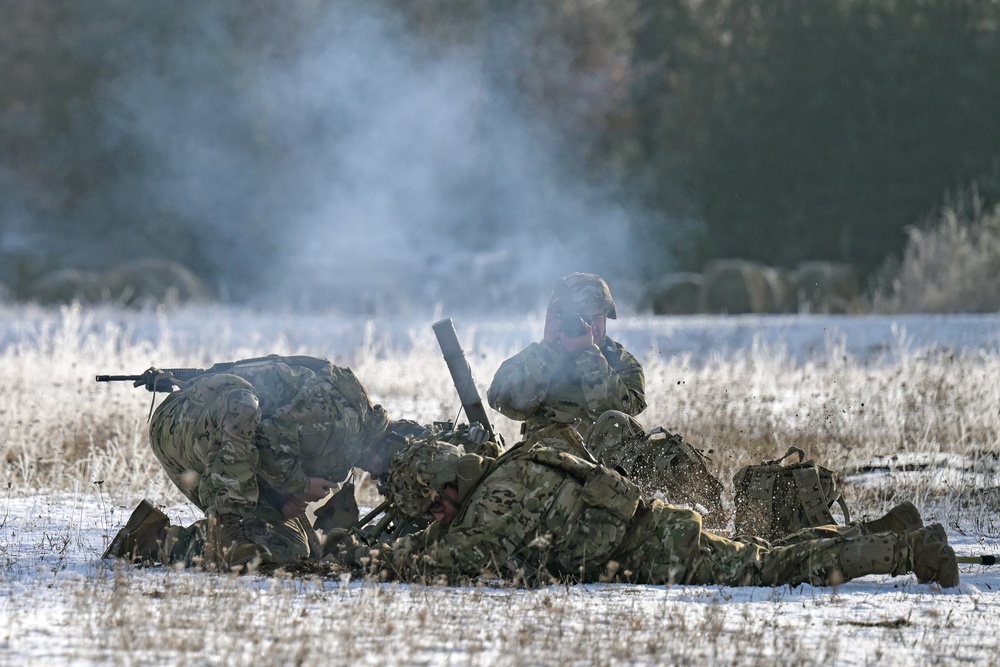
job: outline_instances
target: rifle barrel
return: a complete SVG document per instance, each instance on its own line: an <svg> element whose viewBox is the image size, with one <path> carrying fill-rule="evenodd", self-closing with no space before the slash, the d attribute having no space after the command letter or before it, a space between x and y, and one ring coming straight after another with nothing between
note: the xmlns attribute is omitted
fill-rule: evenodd
<svg viewBox="0 0 1000 667"><path fill-rule="evenodd" d="M974 564L988 566L997 565L997 555L989 555L967 556L960 555L956 557L957 563L970 564Z"/></svg>

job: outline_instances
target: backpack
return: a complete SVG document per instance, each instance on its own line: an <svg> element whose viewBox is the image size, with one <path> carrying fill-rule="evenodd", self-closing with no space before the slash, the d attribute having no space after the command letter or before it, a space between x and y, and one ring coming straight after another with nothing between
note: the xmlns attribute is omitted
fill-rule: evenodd
<svg viewBox="0 0 1000 667"><path fill-rule="evenodd" d="M838 490L832 471L805 458L804 450L792 446L781 458L742 468L734 476L734 534L760 537L771 542L804 528L835 524L830 508L836 503L840 506L846 523L850 522L850 514L843 496ZM794 454L798 454L798 462L783 466L782 462Z"/></svg>
<svg viewBox="0 0 1000 667"><path fill-rule="evenodd" d="M726 523L721 497L724 486L708 469L708 460L702 451L684 441L680 435L674 434L661 427L654 427L643 439L628 443L623 448L616 469L622 471L648 494L663 493L669 503L700 507L706 521L713 526L720 526Z"/></svg>

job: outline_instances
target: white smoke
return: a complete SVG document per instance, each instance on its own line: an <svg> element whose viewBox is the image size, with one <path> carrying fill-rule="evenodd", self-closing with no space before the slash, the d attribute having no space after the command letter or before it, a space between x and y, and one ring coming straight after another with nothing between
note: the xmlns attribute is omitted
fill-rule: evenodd
<svg viewBox="0 0 1000 667"><path fill-rule="evenodd" d="M191 39L172 44L166 57L151 54L149 62L138 61L108 88L113 99L107 132L111 142L126 134L150 151L149 170L138 176L134 190L204 241L190 255L219 276L227 292L263 305L360 311L373 313L502 308L521 310L542 304L559 275L576 270L600 272L610 279L625 277L638 256L626 210L607 192L581 180L559 140L565 133L530 117L530 110L513 102L510 92L491 85L480 49L438 49L436 54L391 16L370 9L337 7L308 30L296 55L249 52L221 27L226 13L205 10ZM243 52L247 62L232 62L233 54Z"/></svg>

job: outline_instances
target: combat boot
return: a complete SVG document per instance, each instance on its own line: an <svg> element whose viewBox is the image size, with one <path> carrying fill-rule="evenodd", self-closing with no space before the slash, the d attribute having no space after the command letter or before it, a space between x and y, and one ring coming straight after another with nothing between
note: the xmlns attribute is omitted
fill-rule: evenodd
<svg viewBox="0 0 1000 667"><path fill-rule="evenodd" d="M905 535L924 527L921 516L917 508L910 501L905 501L890 509L883 517L867 522L858 522L863 534L867 535L888 532Z"/></svg>
<svg viewBox="0 0 1000 667"><path fill-rule="evenodd" d="M237 515L209 515L208 520L205 550L206 558L210 561L228 568L247 566L252 567L270 558L270 552L264 547L253 542L249 537L241 517Z"/></svg>
<svg viewBox="0 0 1000 667"><path fill-rule="evenodd" d="M165 561L161 556L161 550L166 539L169 526L169 519L165 514L153 506L151 502L144 499L138 505L123 528L117 533L102 556L102 558L117 558L133 562L150 562Z"/></svg>
<svg viewBox="0 0 1000 667"><path fill-rule="evenodd" d="M960 578L955 551L948 545L946 532L941 524L937 523L910 533L907 537L910 554L911 569L921 583L937 582L944 588L956 587L960 582Z"/></svg>

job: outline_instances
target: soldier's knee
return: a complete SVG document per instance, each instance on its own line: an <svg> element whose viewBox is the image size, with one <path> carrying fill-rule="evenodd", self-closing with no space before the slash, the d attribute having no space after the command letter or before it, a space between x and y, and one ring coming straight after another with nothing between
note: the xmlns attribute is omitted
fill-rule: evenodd
<svg viewBox="0 0 1000 667"><path fill-rule="evenodd" d="M260 421L261 415L259 405L259 400L253 392L243 388L239 388L227 392L221 401L224 410L220 424L222 431L228 435L244 440L251 440Z"/></svg>
<svg viewBox="0 0 1000 667"><path fill-rule="evenodd" d="M588 443L595 457L604 464L616 464L624 453L623 448L646 437L645 432L641 425L632 417L623 412L615 410L609 410L602 413L594 423L588 433Z"/></svg>
<svg viewBox="0 0 1000 667"><path fill-rule="evenodd" d="M637 437L645 435L644 429L638 421L626 413L616 410L608 410L600 414L594 425L594 429L604 432L609 431L620 431L625 437Z"/></svg>

